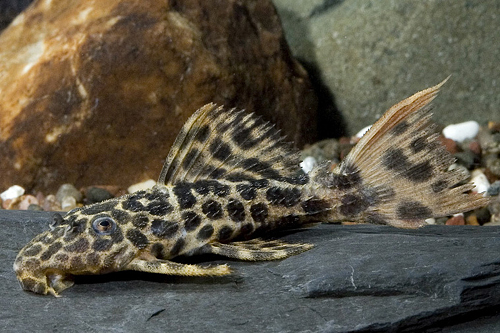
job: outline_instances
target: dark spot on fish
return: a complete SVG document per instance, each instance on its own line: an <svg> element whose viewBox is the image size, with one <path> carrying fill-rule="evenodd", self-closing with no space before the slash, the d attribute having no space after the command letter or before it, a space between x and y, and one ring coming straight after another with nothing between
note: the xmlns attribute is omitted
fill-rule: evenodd
<svg viewBox="0 0 500 333"><path fill-rule="evenodd" d="M404 171L408 169L411 165L404 153L401 149L390 148L386 151L382 157L382 164L390 170L400 171Z"/></svg>
<svg viewBox="0 0 500 333"><path fill-rule="evenodd" d="M151 254L155 257L159 259L163 259L163 255L164 247L162 243L154 243L151 247Z"/></svg>
<svg viewBox="0 0 500 333"><path fill-rule="evenodd" d="M197 156L199 152L196 148L192 148L186 155L184 158L182 162L182 166L184 169L188 169L190 166L192 162Z"/></svg>
<svg viewBox="0 0 500 333"><path fill-rule="evenodd" d="M230 226L224 226L219 230L218 235L218 240L221 241L225 241L231 238L232 235L234 231Z"/></svg>
<svg viewBox="0 0 500 333"><path fill-rule="evenodd" d="M426 141L425 137L420 137L415 139L410 143L410 147L413 152L413 153L417 153L425 149L426 147Z"/></svg>
<svg viewBox="0 0 500 333"><path fill-rule="evenodd" d="M120 228L117 228L111 235L111 239L114 243L118 243L122 242L124 238L123 235L123 234Z"/></svg>
<svg viewBox="0 0 500 333"><path fill-rule="evenodd" d="M283 188L274 186L269 188L266 192L266 197L269 202L274 205L278 205L288 207L292 207L300 202L301 195L301 191L297 188Z"/></svg>
<svg viewBox="0 0 500 333"><path fill-rule="evenodd" d="M186 183L178 183L178 184L174 186L173 191L177 198L180 208L183 209L191 208L196 202L196 198L195 197L191 192L191 185Z"/></svg>
<svg viewBox="0 0 500 333"><path fill-rule="evenodd" d="M201 223L201 218L195 213L191 211L187 211L182 213L182 218L184 221L184 227L187 232L195 230Z"/></svg>
<svg viewBox="0 0 500 333"><path fill-rule="evenodd" d="M252 185L244 184L238 184L237 186L236 184L236 189L242 198L246 200L252 200L256 198L256 194L257 194L256 190Z"/></svg>
<svg viewBox="0 0 500 333"><path fill-rule="evenodd" d="M428 218L432 216L432 210L424 205L417 201L404 201L399 204L396 210L397 217L402 220L419 220Z"/></svg>
<svg viewBox="0 0 500 333"><path fill-rule="evenodd" d="M240 126L240 128L235 130L233 133L232 137L235 143L241 148L245 150L247 150L251 148L256 145L259 141L252 138L251 134L252 128L255 124L252 127L244 128Z"/></svg>
<svg viewBox="0 0 500 333"><path fill-rule="evenodd" d="M427 181L429 179L433 176L433 169L428 160L423 162L419 163L410 167L409 169L405 171L403 175L408 179L411 181L420 183L423 182Z"/></svg>
<svg viewBox="0 0 500 333"><path fill-rule="evenodd" d="M185 240L183 238L179 238L181 239L178 239L172 248L170 252L170 255L174 256L178 255L183 248L184 248L185 244Z"/></svg>
<svg viewBox="0 0 500 333"><path fill-rule="evenodd" d="M341 201L341 205L339 208L340 213L346 216L354 216L366 210L369 205L365 199L358 195L352 194L347 194L342 197Z"/></svg>
<svg viewBox="0 0 500 333"><path fill-rule="evenodd" d="M254 221L257 222L261 223L265 222L265 221L268 216L268 209L266 205L262 203L253 204L250 208L251 215Z"/></svg>
<svg viewBox="0 0 500 333"><path fill-rule="evenodd" d="M245 217L245 210L243 204L239 201L235 199L229 199L228 203L226 207L228 214L228 215L232 220L236 222L240 222L244 221Z"/></svg>
<svg viewBox="0 0 500 333"><path fill-rule="evenodd" d="M116 205L118 201L112 200L114 201L108 201L100 203L93 204L86 207L81 210L81 213L87 215L94 215L99 213L108 212L112 210Z"/></svg>
<svg viewBox="0 0 500 333"><path fill-rule="evenodd" d="M362 180L359 169L355 165L349 164L344 164L340 170L340 174L332 174L331 179L331 185L328 185L328 187L334 187L340 190L346 190L359 185L362 183Z"/></svg>
<svg viewBox="0 0 500 333"><path fill-rule="evenodd" d="M145 228L148 224L149 222L149 218L144 214L136 214L132 219L132 223L134 227L141 229Z"/></svg>
<svg viewBox="0 0 500 333"><path fill-rule="evenodd" d="M202 210L205 215L210 219L218 219L222 217L223 216L223 212L221 204L214 200L207 200L202 206Z"/></svg>
<svg viewBox="0 0 500 333"><path fill-rule="evenodd" d="M196 192L200 194L201 195L206 195L210 193L211 192L215 195L220 196L218 197L223 197L227 196L230 192L230 190L229 186L222 184L219 182L215 180L201 180L194 183L193 186Z"/></svg>
<svg viewBox="0 0 500 333"><path fill-rule="evenodd" d="M152 222L151 226L151 230L154 235L161 238L170 238L174 236L178 230L179 226L177 223L170 221L166 221L159 219L157 219Z"/></svg>
<svg viewBox="0 0 500 333"><path fill-rule="evenodd" d="M86 257L86 261L87 265L91 267L95 267L99 266L100 262L100 258L98 254L96 253L89 253Z"/></svg>
<svg viewBox="0 0 500 333"><path fill-rule="evenodd" d="M383 225L387 224L387 222L386 218L382 215L378 213L376 213L370 212L366 217L366 221L367 223Z"/></svg>
<svg viewBox="0 0 500 333"><path fill-rule="evenodd" d="M197 236L198 239L201 240L205 240L209 238L213 235L214 231L214 229L212 225L204 225L200 230Z"/></svg>
<svg viewBox="0 0 500 333"><path fill-rule="evenodd" d="M112 240L108 239L97 238L93 243L92 248L92 249L97 252L106 251L110 249L114 242Z"/></svg>
<svg viewBox="0 0 500 333"><path fill-rule="evenodd" d="M82 253L88 250L90 246L90 245L87 239L83 238L82 238L64 247L64 250L68 252Z"/></svg>
<svg viewBox="0 0 500 333"><path fill-rule="evenodd" d="M28 257L33 256L34 256L40 253L42 249L41 245L37 244L35 244L28 248L29 249L24 250L23 255Z"/></svg>
<svg viewBox="0 0 500 333"><path fill-rule="evenodd" d="M54 257L55 259L56 260L60 262L65 262L69 260L69 256L67 254L63 253L59 253Z"/></svg>
<svg viewBox="0 0 500 333"><path fill-rule="evenodd" d="M291 177L283 177L273 178L276 179L286 182L293 185L304 185L308 183L309 181L309 176L301 171L300 172L298 175Z"/></svg>
<svg viewBox="0 0 500 333"><path fill-rule="evenodd" d="M264 188L268 186L269 184L269 180L265 179L259 179L255 180L251 180L250 183L253 187L258 188Z"/></svg>
<svg viewBox="0 0 500 333"><path fill-rule="evenodd" d="M111 211L111 215L116 222L123 225L123 224L127 224L130 220L130 214L125 211L118 209L112 209Z"/></svg>
<svg viewBox="0 0 500 333"><path fill-rule="evenodd" d="M173 211L173 208L168 201L152 201L146 206L146 210L151 214L157 216L163 216Z"/></svg>
<svg viewBox="0 0 500 333"><path fill-rule="evenodd" d="M249 158L241 161L241 165L247 170L256 173L265 178L277 179L281 177L280 176L279 172L275 170L267 163L263 162L256 158Z"/></svg>
<svg viewBox="0 0 500 333"><path fill-rule="evenodd" d="M320 199L315 197L313 197L301 203L302 208L306 214L315 214L323 212L328 210L330 207L329 203L325 200Z"/></svg>
<svg viewBox="0 0 500 333"><path fill-rule="evenodd" d="M439 180L435 182L431 185L431 187L434 193L438 193L442 191L448 187L448 183L444 180Z"/></svg>
<svg viewBox="0 0 500 333"><path fill-rule="evenodd" d="M221 161L225 161L231 154L231 149L228 144L223 142L218 138L216 138L211 143L209 148L211 153L213 157Z"/></svg>
<svg viewBox="0 0 500 333"><path fill-rule="evenodd" d="M195 136L195 140L196 140L201 143L205 142L209 136L210 132L210 128L209 125L205 125L199 129Z"/></svg>
<svg viewBox="0 0 500 333"><path fill-rule="evenodd" d="M48 247L48 249L41 254L40 259L44 261L48 260L51 257L58 251L62 248L62 244L59 242L55 242Z"/></svg>
<svg viewBox="0 0 500 333"><path fill-rule="evenodd" d="M70 265L71 269L81 269L84 265L82 258L79 256L74 256L76 257L72 257L70 261Z"/></svg>
<svg viewBox="0 0 500 333"><path fill-rule="evenodd" d="M254 230L254 225L250 223L245 223L247 224L242 225L240 229L240 235L244 235L243 236L251 234Z"/></svg>
<svg viewBox="0 0 500 333"><path fill-rule="evenodd" d="M42 294L45 293L45 289L43 285L35 280L31 278L24 278L23 280L22 278L22 283L23 289L32 291L36 293Z"/></svg>
<svg viewBox="0 0 500 333"><path fill-rule="evenodd" d="M223 168L216 168L209 174L209 178L219 179L220 178L226 174L227 170Z"/></svg>
<svg viewBox="0 0 500 333"><path fill-rule="evenodd" d="M290 214L292 215L287 215L282 217L276 221L274 223L276 228L284 227L288 227L300 224L300 217L294 214Z"/></svg>
<svg viewBox="0 0 500 333"><path fill-rule="evenodd" d="M126 200L122 202L122 208L129 211L135 212L144 211L145 209L142 203L138 201L137 197L131 197Z"/></svg>
<svg viewBox="0 0 500 333"><path fill-rule="evenodd" d="M148 240L146 236L140 231L137 229L131 229L127 231L126 236L129 241L135 246L140 249L141 249L145 248L148 244Z"/></svg>
<svg viewBox="0 0 500 333"><path fill-rule="evenodd" d="M393 127L390 131L391 134L396 135L400 135L404 133L409 127L409 123L408 125L407 121L401 121L400 123Z"/></svg>
<svg viewBox="0 0 500 333"><path fill-rule="evenodd" d="M232 182L255 181L255 178L243 173L239 172L234 172L236 173L231 173L226 175L224 178L225 179Z"/></svg>

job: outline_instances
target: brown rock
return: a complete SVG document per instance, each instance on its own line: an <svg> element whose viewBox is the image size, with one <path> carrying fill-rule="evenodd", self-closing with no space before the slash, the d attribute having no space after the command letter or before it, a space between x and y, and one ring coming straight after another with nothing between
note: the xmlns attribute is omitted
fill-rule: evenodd
<svg viewBox="0 0 500 333"><path fill-rule="evenodd" d="M35 2L0 35L0 151L1 189L18 182L29 190L38 189L54 192L61 183L71 183L78 187L102 183L124 187L149 178L156 179L172 142L183 123L197 108L211 101L231 107L239 107L262 114L265 119L275 122L291 140L300 146L314 139L316 104L306 72L291 56L283 35L280 22L271 1L234 0L208 1L197 0L169 1L138 0L120 1L51 0Z"/></svg>
<svg viewBox="0 0 500 333"><path fill-rule="evenodd" d="M445 146L446 150L452 154L454 154L458 152L459 150L457 144L454 140L443 137L445 136L440 136L439 138L442 144Z"/></svg>
<svg viewBox="0 0 500 333"><path fill-rule="evenodd" d="M446 225L465 225L465 220L463 215L456 215L450 218L446 221Z"/></svg>

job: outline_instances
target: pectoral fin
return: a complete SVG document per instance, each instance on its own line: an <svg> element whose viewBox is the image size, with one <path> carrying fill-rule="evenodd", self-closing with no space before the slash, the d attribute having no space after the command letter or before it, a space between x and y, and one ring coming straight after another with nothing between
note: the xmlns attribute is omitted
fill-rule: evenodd
<svg viewBox="0 0 500 333"><path fill-rule="evenodd" d="M155 273L168 275L189 276L219 276L231 274L231 270L228 265L218 265L206 267L195 265L178 263L166 260L154 259L150 260L138 259L133 259L123 270L132 270L151 273Z"/></svg>

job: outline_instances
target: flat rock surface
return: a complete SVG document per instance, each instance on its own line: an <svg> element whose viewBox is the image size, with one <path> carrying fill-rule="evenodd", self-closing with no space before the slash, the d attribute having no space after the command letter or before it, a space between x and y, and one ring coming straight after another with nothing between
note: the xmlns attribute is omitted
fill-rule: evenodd
<svg viewBox="0 0 500 333"><path fill-rule="evenodd" d="M93 277L78 277L76 285L62 293L62 297L40 296L22 291L17 283L12 267L16 254L33 236L46 229L52 213L17 211L0 211L0 224L3 231L0 235L0 275L1 279L0 328L2 332L12 331L119 332L137 331L160 332L172 331L241 332L355 332L444 330L466 332L472 327L477 332L492 332L500 328L499 318L495 317L500 303L500 227L471 227L431 226L415 231L402 230L383 226L358 225L352 226L322 225L305 230L275 235L287 240L310 242L316 245L311 251L280 261L248 263L214 256L190 257L189 262L229 263L236 272L231 276L220 278L192 278L125 272Z"/></svg>

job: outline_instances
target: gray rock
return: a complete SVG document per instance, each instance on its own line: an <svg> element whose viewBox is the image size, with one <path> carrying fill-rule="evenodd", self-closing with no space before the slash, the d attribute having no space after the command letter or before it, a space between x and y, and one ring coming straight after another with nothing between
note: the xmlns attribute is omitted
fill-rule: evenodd
<svg viewBox="0 0 500 333"><path fill-rule="evenodd" d="M433 107L436 121L445 124L474 120L484 125L488 119L498 121L500 117L498 88L500 45L498 41L498 15L500 11L500 4L497 0L421 1L403 0L399 1L387 0L273 0L281 17L287 39L294 55L315 70L311 72L333 95L336 105L342 114L350 132L354 133L378 119L387 108L417 91L438 83L451 74L451 79L443 88ZM323 130L331 130L336 124L326 124L322 119Z"/></svg>
<svg viewBox="0 0 500 333"><path fill-rule="evenodd" d="M67 197L71 197L75 198L76 202L81 202L83 194L71 184L64 184L59 187L59 188L56 194L56 198L59 203L62 203L63 199Z"/></svg>
<svg viewBox="0 0 500 333"><path fill-rule="evenodd" d="M380 226L356 226L322 225L302 231L276 234L289 241L307 241L317 245L312 250L285 260L269 262L242 262L214 256L193 257L181 261L207 263L229 263L236 273L224 278L195 278L124 272L92 277L77 277L76 285L65 291L60 299L23 292L18 285L12 267L16 254L33 236L46 229L52 212L0 211L0 224L3 231L0 235L0 274L1 278L0 327L1 332L32 331L34 322L38 331L102 331L123 332L136 331L163 332L167 331L244 332L363 332L430 331L445 327L451 333L456 323L463 333L472 326L476 332L491 332L500 330L499 317L476 320L484 316L492 316L500 303L500 262L498 258L500 227L432 226L413 231Z"/></svg>
<svg viewBox="0 0 500 333"><path fill-rule="evenodd" d="M102 188L96 187L91 187L87 190L86 195L86 203L89 204L100 202L109 199L111 199L113 196L110 192Z"/></svg>

